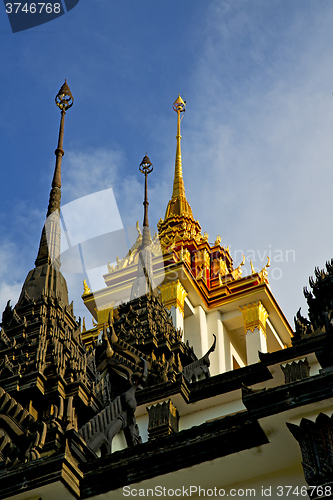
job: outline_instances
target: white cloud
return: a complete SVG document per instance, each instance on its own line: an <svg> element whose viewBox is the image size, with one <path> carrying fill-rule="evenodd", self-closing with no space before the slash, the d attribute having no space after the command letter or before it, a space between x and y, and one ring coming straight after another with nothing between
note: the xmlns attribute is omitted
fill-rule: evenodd
<svg viewBox="0 0 333 500"><path fill-rule="evenodd" d="M61 210L63 219L66 227L68 238L68 243L72 246L95 237L112 231L116 231L123 228L123 226L112 188L109 188L77 199L63 206Z"/></svg>
<svg viewBox="0 0 333 500"><path fill-rule="evenodd" d="M114 186L124 161L124 156L120 151L104 148L81 151L70 150L66 155L66 168L63 169L62 178L62 203L65 204L82 197Z"/></svg>
<svg viewBox="0 0 333 500"><path fill-rule="evenodd" d="M66 154L66 166L63 170L62 179L62 206L75 199L107 189L112 188L124 226L134 226L137 220L142 221L143 215L144 177L136 166L134 172L124 153L110 148L99 148L79 152L72 150ZM163 199L168 200L172 189L172 179L156 183L156 177L154 173L148 177L149 215L151 228L155 228L159 218L164 215L165 207Z"/></svg>

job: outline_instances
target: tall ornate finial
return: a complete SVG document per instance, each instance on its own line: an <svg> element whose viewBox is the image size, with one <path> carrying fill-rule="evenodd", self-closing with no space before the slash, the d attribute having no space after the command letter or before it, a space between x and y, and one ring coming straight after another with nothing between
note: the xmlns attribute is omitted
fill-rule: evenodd
<svg viewBox="0 0 333 500"><path fill-rule="evenodd" d="M55 98L55 103L61 110L61 118L59 131L58 146L55 152L56 158L56 162L49 202L47 217L56 210L60 210L60 206L61 194L60 190L61 186L61 166L62 158L64 155L63 145L64 129L64 123L66 111L74 104L74 100L66 79L65 81Z"/></svg>
<svg viewBox="0 0 333 500"><path fill-rule="evenodd" d="M59 259L60 251L60 226L59 222L60 212L61 190L61 165L64 154L63 146L64 130L64 123L66 111L73 105L74 99L66 80L55 98L55 102L61 111L61 116L57 149L55 151L56 161L49 201L47 213L47 219L43 229L38 254L34 265L38 266L50 261L55 267L60 268L60 263Z"/></svg>
<svg viewBox="0 0 333 500"><path fill-rule="evenodd" d="M144 215L143 226L145 227L149 227L148 218L148 204L149 206L148 197L148 193L147 178L148 174L152 172L153 168L153 166L149 158L146 154L139 166L139 171L145 175L145 195L143 204L144 206Z"/></svg>
<svg viewBox="0 0 333 500"><path fill-rule="evenodd" d="M148 185L147 178L148 174L152 172L153 166L149 158L146 154L139 166L139 171L145 175L145 184L144 203L143 201L144 209L143 232L141 247L139 254L138 271L138 275L133 283L131 293L131 300L147 293L155 293L155 288L152 269L150 243L150 235L148 217Z"/></svg>

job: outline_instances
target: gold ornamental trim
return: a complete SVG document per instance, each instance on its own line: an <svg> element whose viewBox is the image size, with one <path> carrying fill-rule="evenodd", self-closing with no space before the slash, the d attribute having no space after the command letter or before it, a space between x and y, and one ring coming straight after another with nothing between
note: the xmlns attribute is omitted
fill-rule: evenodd
<svg viewBox="0 0 333 500"><path fill-rule="evenodd" d="M266 335L266 321L268 316L268 312L260 301L258 302L240 307L239 308L242 313L244 325L245 335L249 329L252 333L256 328L260 330Z"/></svg>
<svg viewBox="0 0 333 500"><path fill-rule="evenodd" d="M158 287L161 292L161 298L164 305L167 309L171 310L172 306L179 310L184 318L184 304L187 293L185 289L179 280L176 281L168 282Z"/></svg>

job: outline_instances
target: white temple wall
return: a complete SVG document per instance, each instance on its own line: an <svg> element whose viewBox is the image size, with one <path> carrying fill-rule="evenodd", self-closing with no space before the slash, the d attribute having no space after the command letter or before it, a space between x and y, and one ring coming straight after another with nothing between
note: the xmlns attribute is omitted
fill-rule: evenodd
<svg viewBox="0 0 333 500"><path fill-rule="evenodd" d="M182 313L180 312L179 308L177 308L174 306L172 306L170 310L171 315L173 323L176 329L180 329L179 328L184 331L184 318Z"/></svg>
<svg viewBox="0 0 333 500"><path fill-rule="evenodd" d="M188 339L190 346L193 346L194 352L198 358L202 357L206 353L210 346L208 339L207 324L207 319L206 314L204 310L201 306L194 307L194 314L187 317L185 317L184 326L184 333L185 343Z"/></svg>
<svg viewBox="0 0 333 500"><path fill-rule="evenodd" d="M256 328L252 331L248 330L246 334L246 341L247 363L248 364L256 363L260 361L258 351L263 353L267 353L267 342L265 333L260 328Z"/></svg>
<svg viewBox="0 0 333 500"><path fill-rule="evenodd" d="M201 424L204 422L230 414L244 410L245 408L240 397L239 398L219 405L207 408L180 416L179 425L179 431L190 428Z"/></svg>

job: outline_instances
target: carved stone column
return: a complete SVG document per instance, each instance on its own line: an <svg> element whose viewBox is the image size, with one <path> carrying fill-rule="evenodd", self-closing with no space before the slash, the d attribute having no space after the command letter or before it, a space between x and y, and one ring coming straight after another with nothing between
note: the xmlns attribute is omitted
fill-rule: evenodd
<svg viewBox="0 0 333 500"><path fill-rule="evenodd" d="M265 353L267 352L266 327L266 320L268 316L268 313L260 301L240 308L243 318L246 340L247 363L248 365L259 361L258 351Z"/></svg>
<svg viewBox="0 0 333 500"><path fill-rule="evenodd" d="M178 432L179 425L179 416L178 412L176 408L170 400L157 404L148 408L147 409L149 417L149 421L148 430L149 440L169 435Z"/></svg>

